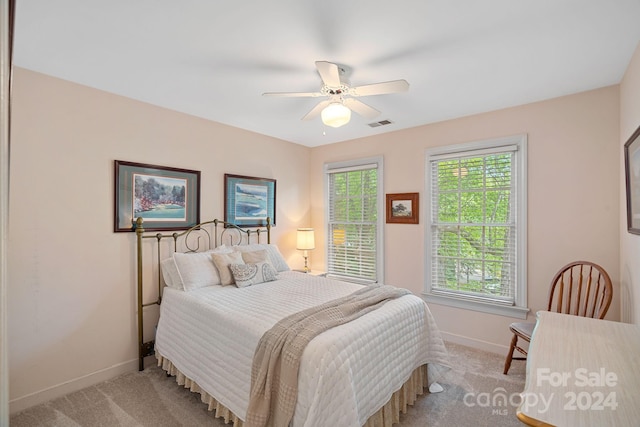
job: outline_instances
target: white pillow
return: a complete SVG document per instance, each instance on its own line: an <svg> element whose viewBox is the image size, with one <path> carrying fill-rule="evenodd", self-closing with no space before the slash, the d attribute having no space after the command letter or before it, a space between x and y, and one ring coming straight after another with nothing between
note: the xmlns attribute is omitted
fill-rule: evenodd
<svg viewBox="0 0 640 427"><path fill-rule="evenodd" d="M173 258L180 280L182 289L189 291L203 287L217 285L221 285L221 278L211 258L212 254L217 253L228 253L232 252L230 248L223 246L210 251L204 252L181 253L177 252L173 254ZM169 267L169 274L172 272Z"/></svg>
<svg viewBox="0 0 640 427"><path fill-rule="evenodd" d="M243 260L245 264L255 264L259 262L265 262L270 261L268 258L267 249L252 251L244 252L240 252Z"/></svg>
<svg viewBox="0 0 640 427"><path fill-rule="evenodd" d="M216 268L219 275L221 284L224 286L234 284L234 278L230 269L229 264L244 264L241 252L230 252L228 253L217 253L211 254L212 261Z"/></svg>
<svg viewBox="0 0 640 427"><path fill-rule="evenodd" d="M272 244L260 244L256 243L247 245L234 246L233 249L240 252L251 252L261 250L267 250L268 259L271 263L277 272L285 271L289 271L290 268L284 259L281 253L276 245Z"/></svg>
<svg viewBox="0 0 640 427"><path fill-rule="evenodd" d="M163 279L166 286L182 290L183 289L182 280L179 273L175 262L173 257L161 261L160 267Z"/></svg>
<svg viewBox="0 0 640 427"><path fill-rule="evenodd" d="M266 282L277 280L277 273L270 262L260 262L256 264L230 264L229 268L232 273L236 286L240 288Z"/></svg>

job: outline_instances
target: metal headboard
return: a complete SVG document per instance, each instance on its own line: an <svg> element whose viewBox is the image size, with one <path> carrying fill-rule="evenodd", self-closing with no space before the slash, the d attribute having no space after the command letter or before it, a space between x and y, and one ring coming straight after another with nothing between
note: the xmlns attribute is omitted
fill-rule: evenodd
<svg viewBox="0 0 640 427"><path fill-rule="evenodd" d="M139 371L144 370L144 358L154 354L154 340L145 342L143 332L144 319L143 312L145 307L161 304L163 283L160 271L160 262L169 255L162 256L162 242L170 238L173 243L172 253L178 251L180 241L186 252L196 252L217 247L227 239L231 245L250 244L252 235L256 237L256 243L260 243L260 235L266 233L267 243L271 243L271 225L270 218L267 218L265 227L260 228L246 229L230 223L216 219L200 223L186 230L169 234L146 232L143 225L143 218L137 218L135 225L137 244L136 248L137 260L137 298L138 320L138 339ZM156 301L145 303L143 301L144 278L143 269L143 239L156 239L156 246L157 258L155 262L158 279L158 297ZM213 227L213 234L208 230ZM234 242L234 235L238 238ZM222 227L221 232L217 227Z"/></svg>

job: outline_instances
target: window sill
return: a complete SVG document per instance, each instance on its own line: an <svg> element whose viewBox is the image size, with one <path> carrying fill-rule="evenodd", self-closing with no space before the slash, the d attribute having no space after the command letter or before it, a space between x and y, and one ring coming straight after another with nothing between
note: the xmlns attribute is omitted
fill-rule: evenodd
<svg viewBox="0 0 640 427"><path fill-rule="evenodd" d="M345 276L337 274L330 273L326 273L325 277L341 281L354 283L362 285L372 285L378 282L368 279L363 279L350 276Z"/></svg>
<svg viewBox="0 0 640 427"><path fill-rule="evenodd" d="M519 319L526 319L530 309L525 307L511 306L490 303L463 299L446 296L423 293L422 297L426 302L481 312L511 317Z"/></svg>

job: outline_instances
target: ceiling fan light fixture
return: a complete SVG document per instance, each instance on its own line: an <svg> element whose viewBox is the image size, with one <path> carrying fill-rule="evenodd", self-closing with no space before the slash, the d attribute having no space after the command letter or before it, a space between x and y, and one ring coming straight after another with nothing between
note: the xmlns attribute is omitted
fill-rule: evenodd
<svg viewBox="0 0 640 427"><path fill-rule="evenodd" d="M351 110L339 102L335 102L330 104L322 110L321 115L322 120L325 125L330 126L336 128L342 126L346 124L350 121L351 114Z"/></svg>

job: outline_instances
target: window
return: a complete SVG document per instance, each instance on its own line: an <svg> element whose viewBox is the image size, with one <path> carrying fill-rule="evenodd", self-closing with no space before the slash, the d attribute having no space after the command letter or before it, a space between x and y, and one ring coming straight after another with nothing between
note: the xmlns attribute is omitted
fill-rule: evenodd
<svg viewBox="0 0 640 427"><path fill-rule="evenodd" d="M427 150L426 177L428 226L426 230L426 299L429 301L487 312L525 318L528 311L526 303L526 135Z"/></svg>
<svg viewBox="0 0 640 427"><path fill-rule="evenodd" d="M373 158L356 161L325 164L327 219L327 276L366 284L370 283L381 282L383 278L382 269L382 226L380 210L384 205L382 201L382 158Z"/></svg>

